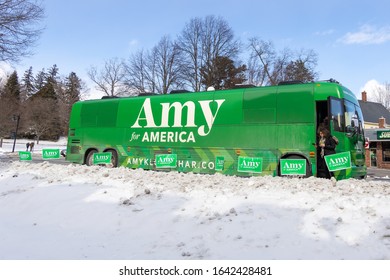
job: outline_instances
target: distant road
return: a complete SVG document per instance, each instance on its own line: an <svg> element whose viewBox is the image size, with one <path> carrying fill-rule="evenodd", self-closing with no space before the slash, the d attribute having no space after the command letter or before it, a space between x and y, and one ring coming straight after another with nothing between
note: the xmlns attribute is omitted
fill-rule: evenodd
<svg viewBox="0 0 390 280"><path fill-rule="evenodd" d="M64 160L66 159L62 156L58 159L54 159L46 160L42 159L41 155L39 154L34 154L33 152L32 156L32 160L27 162L37 163L41 163L46 161L55 164L66 165L71 164L67 161ZM19 155L16 153L6 153L2 155L0 155L0 161L8 161L6 160L15 161L19 161Z"/></svg>

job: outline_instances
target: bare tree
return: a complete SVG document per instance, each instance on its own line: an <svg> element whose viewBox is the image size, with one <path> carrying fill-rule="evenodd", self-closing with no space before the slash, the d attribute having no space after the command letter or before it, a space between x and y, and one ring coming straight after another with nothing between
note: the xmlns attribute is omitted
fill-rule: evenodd
<svg viewBox="0 0 390 280"><path fill-rule="evenodd" d="M193 18L185 26L178 38L180 48L182 65L182 78L189 83L190 87L195 91L200 91L201 82L200 70L202 66L203 56L201 41L202 43L202 20L199 18Z"/></svg>
<svg viewBox="0 0 390 280"><path fill-rule="evenodd" d="M249 47L250 53L248 68L248 82L257 85L275 85L282 81L291 80L311 81L316 78L318 74L314 71L317 64L317 54L312 50L300 50L297 54L288 48L286 48L278 54L271 41L265 41L255 37L249 40L248 49Z"/></svg>
<svg viewBox="0 0 390 280"><path fill-rule="evenodd" d="M150 92L157 92L162 94L166 94L174 87L180 84L179 73L180 75L179 54L179 47L167 36L163 36L157 45L153 48L151 52L140 51L134 55L131 56L126 66L126 83L135 93Z"/></svg>
<svg viewBox="0 0 390 280"><path fill-rule="evenodd" d="M284 69L283 80L298 80L303 82L307 82L312 81L318 78L318 73L314 70L317 64L317 60L318 56L313 50L302 50L297 54L297 58L294 60L289 62L288 64Z"/></svg>
<svg viewBox="0 0 390 280"><path fill-rule="evenodd" d="M18 62L21 57L31 55L30 48L36 41L39 37L43 29L37 26L44 16L44 10L38 1L30 0L0 0L0 61L14 62Z"/></svg>
<svg viewBox="0 0 390 280"><path fill-rule="evenodd" d="M248 47L251 53L250 54L248 66L248 70L251 75L248 81L252 84L260 86L264 84L275 84L271 74L276 55L272 42L261 40L257 37L249 39L249 45Z"/></svg>
<svg viewBox="0 0 390 280"><path fill-rule="evenodd" d="M24 113L22 117L25 121L26 133L34 136L38 144L41 138L45 135L49 139L56 139L60 134L60 120L58 114L53 114L53 112L58 112L58 107L57 100L52 98L40 97L35 96L26 101Z"/></svg>
<svg viewBox="0 0 390 280"><path fill-rule="evenodd" d="M130 56L129 60L125 65L125 73L126 71L125 82L128 87L129 87L130 91L137 93L141 93L151 91L149 87L149 80L147 66L148 52L142 50Z"/></svg>
<svg viewBox="0 0 390 280"><path fill-rule="evenodd" d="M235 40L233 31L225 20L220 17L208 16L203 19L196 18L191 20L185 27L178 39L178 44L183 57L182 73L184 74L184 78L193 89L195 91L199 91L202 86L202 77L200 71L202 68L202 72L207 75L213 75L210 73L218 71L217 67L214 63L218 57L226 57L232 59L238 54L239 48L239 41Z"/></svg>
<svg viewBox="0 0 390 280"><path fill-rule="evenodd" d="M169 89L174 85L178 83L179 70L179 66L177 61L179 54L179 49L177 45L171 41L168 36L164 36L157 45L153 48L152 55L153 58L152 63L155 64L156 73L157 87L158 92L164 94L168 93Z"/></svg>
<svg viewBox="0 0 390 280"><path fill-rule="evenodd" d="M372 98L370 98L372 101L377 102L383 104L389 111L390 109L390 85L387 81L384 85L376 85L373 89L373 94Z"/></svg>
<svg viewBox="0 0 390 280"><path fill-rule="evenodd" d="M89 77L96 85L96 89L103 92L108 96L121 96L128 95L128 89L124 82L125 80L125 68L124 63L117 58L112 58L105 62L104 68L99 71L97 67L93 66L89 69L87 73Z"/></svg>

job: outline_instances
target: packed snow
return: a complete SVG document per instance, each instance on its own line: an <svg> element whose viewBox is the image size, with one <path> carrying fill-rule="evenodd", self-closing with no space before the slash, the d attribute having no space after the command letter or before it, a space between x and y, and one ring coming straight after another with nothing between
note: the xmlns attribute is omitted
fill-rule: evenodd
<svg viewBox="0 0 390 280"><path fill-rule="evenodd" d="M6 141L0 151L0 259L27 260L43 259L48 260L120 259L200 260L258 259L279 260L359 259L366 260L390 260L390 180L347 180L337 181L311 177L306 179L271 177L256 177L244 178L232 176L137 170L118 168L111 169L98 166L91 167L66 163L60 160L21 162L10 151L12 143ZM39 158L42 148L46 146L64 148L65 143L43 142L35 147L33 158ZM19 141L15 150L25 150L25 142Z"/></svg>

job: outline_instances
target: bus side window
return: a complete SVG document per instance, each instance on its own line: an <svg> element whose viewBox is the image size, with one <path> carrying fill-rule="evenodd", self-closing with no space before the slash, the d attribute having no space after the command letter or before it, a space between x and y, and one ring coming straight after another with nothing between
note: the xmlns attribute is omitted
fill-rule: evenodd
<svg viewBox="0 0 390 280"><path fill-rule="evenodd" d="M331 119L334 131L338 131L343 132L344 130L344 115L342 101L338 99L331 99Z"/></svg>

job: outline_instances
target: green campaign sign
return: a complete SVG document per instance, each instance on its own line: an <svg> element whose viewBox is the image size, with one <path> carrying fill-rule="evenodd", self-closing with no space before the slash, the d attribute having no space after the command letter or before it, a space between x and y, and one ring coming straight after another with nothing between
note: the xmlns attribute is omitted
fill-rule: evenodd
<svg viewBox="0 0 390 280"><path fill-rule="evenodd" d="M105 164L111 164L111 159L112 155L111 152L107 152L103 153L94 153L93 156L93 163L94 165Z"/></svg>
<svg viewBox="0 0 390 280"><path fill-rule="evenodd" d="M177 164L177 154L156 154L155 158L155 162L156 168L176 168Z"/></svg>
<svg viewBox="0 0 390 280"><path fill-rule="evenodd" d="M19 157L20 161L30 161L32 160L32 156L31 152L29 152L19 151Z"/></svg>
<svg viewBox="0 0 390 280"><path fill-rule="evenodd" d="M217 156L215 160L215 171L223 171L224 167L224 157L222 156Z"/></svg>
<svg viewBox="0 0 390 280"><path fill-rule="evenodd" d="M42 152L42 158L45 159L59 159L60 157L60 150L58 149L43 149Z"/></svg>
<svg viewBox="0 0 390 280"><path fill-rule="evenodd" d="M243 157L239 156L238 159L238 166L237 171L240 172L244 172L261 173L262 171L262 165L263 159L258 157Z"/></svg>
<svg viewBox="0 0 390 280"><path fill-rule="evenodd" d="M280 161L280 165L281 175L306 175L306 160L304 159L281 159Z"/></svg>
<svg viewBox="0 0 390 280"><path fill-rule="evenodd" d="M329 171L333 172L334 171L346 169L351 168L351 156L350 152L342 152L344 153L339 153L331 155L328 155L324 157L329 170Z"/></svg>

